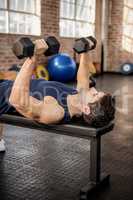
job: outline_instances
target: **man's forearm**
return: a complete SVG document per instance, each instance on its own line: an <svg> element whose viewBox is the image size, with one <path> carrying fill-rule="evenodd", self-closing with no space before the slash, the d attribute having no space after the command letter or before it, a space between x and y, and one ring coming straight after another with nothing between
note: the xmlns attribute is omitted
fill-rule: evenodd
<svg viewBox="0 0 133 200"><path fill-rule="evenodd" d="M84 88L88 89L89 87L89 82L90 70L89 70L92 63L92 62L89 55L87 54L89 53L82 53L80 59L80 63L77 75L77 87L80 88Z"/></svg>
<svg viewBox="0 0 133 200"><path fill-rule="evenodd" d="M28 88L29 90L29 86L30 82L34 67L36 66L34 66L35 64L35 60L33 59L28 58L24 63L23 66L22 66L20 71L16 78L16 80L14 82L14 86L22 86L24 88Z"/></svg>
<svg viewBox="0 0 133 200"><path fill-rule="evenodd" d="M34 58L32 59L28 58L23 65L18 75L17 76L12 89L9 101L10 101L11 104L20 104L24 106L24 105L28 103L29 95L30 82L33 70L33 69L35 62Z"/></svg>

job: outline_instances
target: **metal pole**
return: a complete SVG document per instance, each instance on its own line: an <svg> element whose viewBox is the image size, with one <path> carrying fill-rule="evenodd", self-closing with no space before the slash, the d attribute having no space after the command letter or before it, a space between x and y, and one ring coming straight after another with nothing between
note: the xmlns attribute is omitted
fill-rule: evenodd
<svg viewBox="0 0 133 200"><path fill-rule="evenodd" d="M101 176L101 136L97 137L95 137L91 138L90 145L91 145L90 154L90 180L92 183L96 183L96 184L100 182Z"/></svg>

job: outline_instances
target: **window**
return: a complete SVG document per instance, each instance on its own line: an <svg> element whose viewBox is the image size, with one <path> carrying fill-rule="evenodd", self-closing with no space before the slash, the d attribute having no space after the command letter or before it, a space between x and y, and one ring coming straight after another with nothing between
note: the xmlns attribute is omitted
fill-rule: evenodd
<svg viewBox="0 0 133 200"><path fill-rule="evenodd" d="M96 0L60 0L60 36L65 37L79 37L83 36L94 35L95 31L95 8Z"/></svg>
<svg viewBox="0 0 133 200"><path fill-rule="evenodd" d="M127 51L133 53L133 1L131 0L124 0L124 13L123 28L123 48Z"/></svg>
<svg viewBox="0 0 133 200"><path fill-rule="evenodd" d="M40 0L0 0L0 32L3 33L10 33L21 34L36 35L40 35L41 31L40 16L40 4L41 4Z"/></svg>

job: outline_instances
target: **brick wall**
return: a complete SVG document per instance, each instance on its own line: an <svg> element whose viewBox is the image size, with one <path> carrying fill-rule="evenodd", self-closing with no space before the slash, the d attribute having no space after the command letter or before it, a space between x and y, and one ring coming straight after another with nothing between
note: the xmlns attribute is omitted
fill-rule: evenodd
<svg viewBox="0 0 133 200"><path fill-rule="evenodd" d="M58 29L59 13L59 0L41 0L41 34L42 36L53 35L58 36L59 28ZM0 32L0 68L12 66L10 65L15 64L21 64L23 63L22 59L21 61L16 58L12 52L12 45L16 39L23 36L24 35L6 34L1 34ZM34 36L30 36L31 39L34 40L39 37ZM44 58L41 57L41 61L44 62L45 62Z"/></svg>
<svg viewBox="0 0 133 200"><path fill-rule="evenodd" d="M109 51L108 62L108 70L118 70L120 64L127 60L131 60L132 59L132 55L122 50L122 31L123 9L123 0L115 1L117 0L109 0L112 1L111 20L111 25L109 26L108 39L108 47ZM59 10L60 0L42 0L41 4L41 24L42 36L53 35L54 35L60 40L61 44L61 51L69 53L72 57L75 57L74 53L72 49L74 39L70 39L62 38L59 37ZM13 64L22 64L23 61L19 61L13 54L11 49L13 42L19 37L23 35L5 34L0 34L0 68L3 67L8 67L12 65ZM92 51L92 55L94 62L100 63L101 61L101 14L102 16L101 9L101 5L102 0L101 1L97 0L96 17L96 36L98 39L98 45L96 51ZM41 62L46 62L46 59L43 57L41 57ZM38 38L32 36L31 38L33 39ZM78 60L77 56L76 59Z"/></svg>
<svg viewBox="0 0 133 200"><path fill-rule="evenodd" d="M122 46L123 26L123 16L124 0L120 0L118 1L114 0L110 0L110 2L112 6L110 16L110 21L108 39L108 49L109 53L108 60L108 71L119 71L120 67L121 64L125 62L133 62L133 53L128 52L124 50Z"/></svg>
<svg viewBox="0 0 133 200"><path fill-rule="evenodd" d="M72 49L74 41L74 39L62 38L59 37L59 10L60 0L42 0L41 3L41 26L42 36L53 35L57 37L61 43L61 52L65 52L70 54L73 57L75 57L74 53ZM23 35L7 34L1 34L0 32L0 68L3 67L5 68L10 66L13 64L21 64L24 62L19 60L13 55L11 48L13 43L17 38L24 36ZM99 57L100 51L100 42L97 48L97 50L92 53L94 60L100 62L100 55ZM46 62L46 59L41 57L41 62ZM36 39L37 37L30 36L32 40L33 39ZM78 57L75 58L78 60ZM98 34L97 34L98 36L100 35Z"/></svg>
<svg viewBox="0 0 133 200"><path fill-rule="evenodd" d="M109 32L108 37L108 54L109 52L108 61L108 69L113 71L114 69L118 68L118 67L120 60L120 54L122 39L122 32L123 14L123 0L119 0L119 1L112 0L112 3L110 0L111 6L112 4L111 8L110 13L111 11L110 18Z"/></svg>

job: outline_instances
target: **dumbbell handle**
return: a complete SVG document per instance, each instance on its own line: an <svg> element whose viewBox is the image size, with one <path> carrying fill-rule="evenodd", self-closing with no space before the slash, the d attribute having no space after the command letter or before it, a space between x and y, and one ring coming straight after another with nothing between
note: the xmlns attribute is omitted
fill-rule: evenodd
<svg viewBox="0 0 133 200"><path fill-rule="evenodd" d="M49 47L48 46L44 39L38 39L33 42L35 46L34 50L34 54L36 55L40 55L46 52Z"/></svg>

